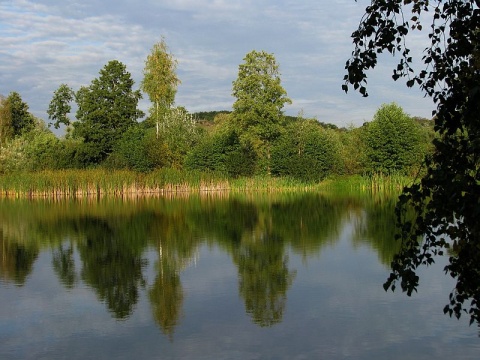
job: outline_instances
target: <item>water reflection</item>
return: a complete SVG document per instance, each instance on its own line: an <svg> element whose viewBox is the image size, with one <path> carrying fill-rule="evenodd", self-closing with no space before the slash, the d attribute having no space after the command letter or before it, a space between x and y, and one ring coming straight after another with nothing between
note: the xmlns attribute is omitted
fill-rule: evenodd
<svg viewBox="0 0 480 360"><path fill-rule="evenodd" d="M144 283L142 273L142 256L145 240L129 226L129 222L112 225L106 220L95 218L82 218L75 224L84 238L76 243L82 264L81 277L83 281L94 289L101 301L105 301L109 310L119 319L125 319L131 314L138 299L139 292L138 287Z"/></svg>
<svg viewBox="0 0 480 360"><path fill-rule="evenodd" d="M52 260L53 269L63 285L68 289L72 289L74 286L77 280L74 257L74 244L71 242L63 244L59 244L53 251Z"/></svg>
<svg viewBox="0 0 480 360"><path fill-rule="evenodd" d="M395 255L400 249L400 242L392 242L396 234L395 221L395 212L396 198L392 197L379 197L373 202L367 202L360 213L355 214L353 221L355 225L355 229L353 239L354 245L364 244L368 244L377 252L380 262L389 267Z"/></svg>
<svg viewBox="0 0 480 360"><path fill-rule="evenodd" d="M33 265L38 255L39 251L38 247L30 244L26 245L16 241L14 238L9 238L0 230L0 255L1 259L0 278L6 281L10 281L19 286L24 284L28 275L32 272Z"/></svg>
<svg viewBox="0 0 480 360"><path fill-rule="evenodd" d="M393 208L395 200L319 194L302 193L298 194L209 197L192 196L184 199L138 199L131 201L116 199L47 201L1 200L0 217L1 266L0 273L2 280L22 286L32 271L34 263L40 252L51 252L52 267L60 283L68 290L82 285L89 287L117 320L126 320L134 312L141 292L145 291L150 304L153 318L162 332L172 339L176 327L182 320L185 295L180 274L198 257L198 249L205 244L218 246L229 255L238 272L238 293L252 322L262 327L269 327L281 322L287 305L288 292L296 278L296 269L290 268L288 254L290 250L301 255L304 261L319 254L325 246L329 246L338 240L345 222L354 222L353 243L367 243L376 250L381 261L388 265L397 248L392 243L394 229ZM154 276L148 284L146 273L148 252L154 252Z"/></svg>

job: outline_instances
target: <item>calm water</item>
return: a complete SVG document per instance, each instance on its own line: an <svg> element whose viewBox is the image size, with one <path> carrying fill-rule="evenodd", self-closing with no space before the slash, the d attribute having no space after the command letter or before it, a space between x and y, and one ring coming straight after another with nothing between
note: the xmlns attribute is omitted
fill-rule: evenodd
<svg viewBox="0 0 480 360"><path fill-rule="evenodd" d="M370 359L480 359L479 327L468 325L468 319L452 319L441 312L454 283L441 272L446 259L438 258L436 264L422 272L419 292L410 298L400 292L384 292L382 285L388 275L388 266L397 248L393 238L393 199L307 194L269 196L256 194L251 196L210 196L168 199L29 201L0 201L0 359Z"/></svg>

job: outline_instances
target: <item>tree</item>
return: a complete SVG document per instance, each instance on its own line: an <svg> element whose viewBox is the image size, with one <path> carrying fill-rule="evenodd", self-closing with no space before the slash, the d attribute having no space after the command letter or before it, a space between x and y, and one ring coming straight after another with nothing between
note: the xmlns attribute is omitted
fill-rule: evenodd
<svg viewBox="0 0 480 360"><path fill-rule="evenodd" d="M159 134L159 125L162 114L165 115L167 110L174 104L177 86L181 83L176 74L177 63L172 54L168 52L168 48L164 38L160 42L155 44L150 54L145 62L144 75L141 85L142 90L148 94L150 101L155 105L151 112L155 122L157 138Z"/></svg>
<svg viewBox="0 0 480 360"><path fill-rule="evenodd" d="M167 111L164 117L162 125L159 131L159 135L166 146L168 152L167 159L167 163L170 167L179 168L183 166L185 156L196 144L200 136L200 129L196 126L196 122L192 115L183 107L177 107Z"/></svg>
<svg viewBox="0 0 480 360"><path fill-rule="evenodd" d="M213 171L225 174L231 177L236 178L240 176L249 176L253 175L255 164L255 153L250 144L241 144L238 134L234 129L227 128L223 128L211 134L204 136L201 140L188 154L185 161L185 165L189 169L204 171Z"/></svg>
<svg viewBox="0 0 480 360"><path fill-rule="evenodd" d="M273 54L269 54L264 51L257 51L253 50L244 57L244 63L239 65L238 77L233 83L233 96L237 99L233 105L233 118L239 128L241 136L248 139L255 145L256 149L267 163L266 169L269 173L269 162L272 143L280 136L284 105L291 102L281 84L279 67Z"/></svg>
<svg viewBox="0 0 480 360"><path fill-rule="evenodd" d="M113 168L125 168L139 172L147 172L153 170L154 168L163 166L166 162L167 153L165 144L157 139L153 128L145 128L144 123L139 123L134 126L130 127L117 142L114 147L114 150L104 164Z"/></svg>
<svg viewBox="0 0 480 360"><path fill-rule="evenodd" d="M12 115L10 107L10 102L5 98L1 97L0 100L0 148L4 146L7 140L11 139L13 136Z"/></svg>
<svg viewBox="0 0 480 360"><path fill-rule="evenodd" d="M49 105L47 112L49 119L54 121L54 126L57 130L61 124L68 126L70 125L70 121L67 115L71 110L70 102L74 100L74 92L69 86L65 84L61 84L58 89L54 93L54 95Z"/></svg>
<svg viewBox="0 0 480 360"><path fill-rule="evenodd" d="M272 149L271 166L273 175L282 176L290 176L308 182L317 182L322 180L331 173L336 161L336 152L335 144L328 133L330 130L325 129L315 120L299 119L287 125L286 130L276 142Z"/></svg>
<svg viewBox="0 0 480 360"><path fill-rule="evenodd" d="M84 139L84 143L81 156L85 164L102 162L110 154L116 142L130 126L134 125L141 116L145 115L137 107L139 100L142 96L139 90L133 91L134 82L129 72L126 71L126 66L117 60L111 60L100 72L100 76L92 81L90 86L80 88L76 94L76 100L78 107L76 116L78 121L74 123L76 134Z"/></svg>
<svg viewBox="0 0 480 360"><path fill-rule="evenodd" d="M408 88L417 84L426 95L432 97L438 108L434 111L436 136L433 155L426 159L426 172L418 182L404 190L396 209L402 244L402 249L392 263L392 272L384 287L394 290L397 283L409 295L418 288L419 280L416 271L419 266L433 264L435 255L442 255L448 250L449 262L444 271L456 279L456 285L443 312L460 317L462 313L468 313L471 322L480 322L480 208L480 116L480 0L452 0L448 1L406 0L401 1L373 0L367 8L358 28L352 35L355 46L351 59L347 61L343 89L347 92L350 84L366 97L366 72L376 66L378 54L384 52L401 55L392 76L394 80L406 78ZM424 67L416 73L412 67L413 60L406 42L408 33L422 30L422 17L430 12L428 38L422 60ZM416 211L412 220L407 217L408 206ZM412 14L407 19L404 14Z"/></svg>
<svg viewBox="0 0 480 360"><path fill-rule="evenodd" d="M1 101L0 106L0 142L3 142L15 136L20 135L29 131L35 127L35 119L32 114L28 111L29 109L28 105L22 99L19 93L15 92L11 92L7 98Z"/></svg>
<svg viewBox="0 0 480 360"><path fill-rule="evenodd" d="M410 167L421 162L418 158L421 153L420 142L420 127L396 103L382 105L377 111L372 122L368 123L365 128L365 139L367 162L367 167L369 171L387 173L398 172L409 173Z"/></svg>

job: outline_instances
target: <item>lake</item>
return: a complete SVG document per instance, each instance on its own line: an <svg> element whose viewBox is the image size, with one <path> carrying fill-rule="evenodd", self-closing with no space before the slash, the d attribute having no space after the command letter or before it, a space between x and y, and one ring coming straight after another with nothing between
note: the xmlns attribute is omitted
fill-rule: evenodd
<svg viewBox="0 0 480 360"><path fill-rule="evenodd" d="M468 318L454 319L442 313L454 282L441 271L448 260L439 256L433 266L420 270L420 290L410 298L398 290L394 293L384 291L382 285L389 275L389 265L399 245L393 240L395 196L376 195L305 193L265 193L235 194L208 193L201 195L120 199L116 198L91 198L63 200L0 200L0 359L388 359L480 359L479 327L468 325Z"/></svg>

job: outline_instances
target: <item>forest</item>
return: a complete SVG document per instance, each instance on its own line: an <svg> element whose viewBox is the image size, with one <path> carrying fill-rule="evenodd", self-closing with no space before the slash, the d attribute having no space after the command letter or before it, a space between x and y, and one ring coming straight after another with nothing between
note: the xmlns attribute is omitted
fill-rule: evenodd
<svg viewBox="0 0 480 360"><path fill-rule="evenodd" d="M145 62L144 76L138 90L125 65L117 60L109 61L90 84L75 91L66 84L61 84L53 94L47 111L49 124L31 114L20 94L14 91L0 98L0 175L62 170L102 169L106 171L125 170L146 174L159 169L174 169L187 173L192 171L218 174L231 179L256 176L286 177L305 183L317 183L329 177L345 175L395 174L412 177L420 172L424 157L432 152L433 121L409 116L397 103L381 104L371 120L358 127L341 128L302 115L286 116L282 108L291 101L281 83L279 66L273 54L254 50L247 54L239 66L237 79L232 83L232 95L236 99L231 110L190 113L185 107L175 104L175 96L180 80L176 74L177 62L164 39L154 45ZM138 102L145 94L152 104L147 115L138 108ZM51 131L52 126L65 132L61 138ZM75 119L71 119L72 104L76 110Z"/></svg>

